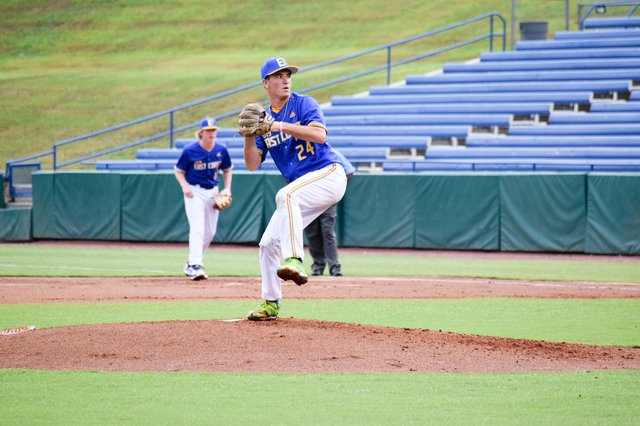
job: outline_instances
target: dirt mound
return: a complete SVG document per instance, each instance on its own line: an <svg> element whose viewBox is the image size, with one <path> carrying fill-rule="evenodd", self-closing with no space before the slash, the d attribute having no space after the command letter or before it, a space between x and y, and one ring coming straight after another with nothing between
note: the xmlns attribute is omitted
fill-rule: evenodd
<svg viewBox="0 0 640 426"><path fill-rule="evenodd" d="M213 320L207 321L176 321L88 325L42 329L0 337L0 368L25 368L59 370L146 371L277 372L299 373L342 372L481 372L550 371L604 369L640 369L640 349L596 346L480 336L425 330L362 325L286 318L275 321L263 322Z"/></svg>

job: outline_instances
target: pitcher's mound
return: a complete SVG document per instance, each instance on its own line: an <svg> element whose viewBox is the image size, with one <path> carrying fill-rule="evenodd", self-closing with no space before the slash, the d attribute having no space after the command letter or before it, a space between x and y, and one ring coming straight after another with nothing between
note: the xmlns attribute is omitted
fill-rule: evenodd
<svg viewBox="0 0 640 426"><path fill-rule="evenodd" d="M313 373L331 372L490 372L613 369L640 369L640 349L559 343L458 334L438 331L362 325L287 318L264 322L211 320L207 321L175 321L88 325L33 330L28 333L0 336L0 368L25 368L55 370L152 371L203 371L240 372L245 371Z"/></svg>

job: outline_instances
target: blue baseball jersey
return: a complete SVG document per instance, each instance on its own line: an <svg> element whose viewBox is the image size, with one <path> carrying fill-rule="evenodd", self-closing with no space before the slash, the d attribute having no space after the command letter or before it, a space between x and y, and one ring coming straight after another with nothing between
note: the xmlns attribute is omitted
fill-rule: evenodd
<svg viewBox="0 0 640 426"><path fill-rule="evenodd" d="M287 181L291 182L300 177L310 172L321 169L333 163L340 163L340 160L327 142L323 144L305 141L277 131L278 125L274 123L272 132L265 135L256 137L256 146L260 151L264 162L268 151L279 170ZM317 126L326 129L324 116L320 107L316 100L310 96L302 95L292 92L288 101L280 111L275 113L270 107L268 113L272 115L276 122L280 121L295 124Z"/></svg>
<svg viewBox="0 0 640 426"><path fill-rule="evenodd" d="M205 150L197 141L184 147L175 167L176 170L184 172L188 184L205 186L206 187L218 185L218 175L220 169L225 170L233 166L227 148L224 144L216 143L213 149L210 151Z"/></svg>

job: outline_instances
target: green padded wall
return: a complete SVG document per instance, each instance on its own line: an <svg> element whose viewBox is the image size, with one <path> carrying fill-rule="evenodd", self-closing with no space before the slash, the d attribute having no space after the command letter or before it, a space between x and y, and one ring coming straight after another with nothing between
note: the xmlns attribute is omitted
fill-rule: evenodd
<svg viewBox="0 0 640 426"><path fill-rule="evenodd" d="M106 172L66 172L62 173L48 172L41 172L33 174L33 238L76 239L103 240L120 240L120 200L121 196L120 183L120 176Z"/></svg>
<svg viewBox="0 0 640 426"><path fill-rule="evenodd" d="M516 174L500 176L500 191L501 251L542 251L583 252L585 247L586 211L586 174Z"/></svg>
<svg viewBox="0 0 640 426"><path fill-rule="evenodd" d="M164 242L179 241L188 241L188 226L180 187L173 173L141 173L121 173L122 203L122 227L121 236L122 240L141 241L160 241Z"/></svg>
<svg viewBox="0 0 640 426"><path fill-rule="evenodd" d="M418 177L415 195L415 247L429 249L482 250L499 250L500 207L499 188L499 177L494 175L472 175L429 174Z"/></svg>
<svg viewBox="0 0 640 426"><path fill-rule="evenodd" d="M228 208L220 213L215 242L226 243L257 243L264 229L264 206L269 199L273 199L275 193L271 197L271 188L265 189L265 181L268 176L262 173L240 172L234 172L232 183L233 204Z"/></svg>
<svg viewBox="0 0 640 426"><path fill-rule="evenodd" d="M640 174L441 174L427 174L356 174L348 185L346 194L339 206L338 239L344 246L478 250L574 252L640 254ZM188 241L188 229L181 191L172 173L46 172L33 174L32 235L34 239L74 239L162 241ZM234 204L221 214L215 243L258 243L275 208L275 195L286 183L278 173L236 172L233 184Z"/></svg>
<svg viewBox="0 0 640 426"><path fill-rule="evenodd" d="M32 240L32 219L32 209L27 207L25 208L14 208L12 207L0 209L0 241L28 241Z"/></svg>
<svg viewBox="0 0 640 426"><path fill-rule="evenodd" d="M640 254L640 174L621 175L607 174L602 174L590 174L588 178L588 204L586 240L586 252L591 253Z"/></svg>
<svg viewBox="0 0 640 426"><path fill-rule="evenodd" d="M343 244L349 246L414 248L414 218L416 183L419 175L397 175L393 174L379 175L365 175L355 174L348 184L342 207L343 214L342 237Z"/></svg>
<svg viewBox="0 0 640 426"><path fill-rule="evenodd" d="M184 207L183 193L172 171L164 173L122 173L122 240L157 241L188 241L189 228ZM263 228L263 206L270 193L270 188L264 189L265 174L259 173L255 174L236 172L233 176L232 185L233 201L232 206L220 213L217 231L213 242L222 243L239 243L258 242Z"/></svg>
<svg viewBox="0 0 640 426"><path fill-rule="evenodd" d="M54 186L54 182L55 172L44 171L42 172L37 172L32 175L32 205L33 237L36 239L59 238L54 221L54 201L55 197Z"/></svg>

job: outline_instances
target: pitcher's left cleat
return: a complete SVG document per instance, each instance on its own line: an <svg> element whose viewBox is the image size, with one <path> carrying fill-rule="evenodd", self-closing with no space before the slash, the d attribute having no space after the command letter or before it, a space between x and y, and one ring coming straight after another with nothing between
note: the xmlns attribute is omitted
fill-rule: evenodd
<svg viewBox="0 0 640 426"><path fill-rule="evenodd" d="M273 301L265 300L255 309L251 311L248 315L247 319L254 321L260 321L273 320L277 319L279 312L279 301Z"/></svg>
<svg viewBox="0 0 640 426"><path fill-rule="evenodd" d="M277 274L283 281L292 280L298 285L302 285L307 283L308 277L305 272L302 263L299 259L295 258L289 258L282 267L277 270Z"/></svg>

